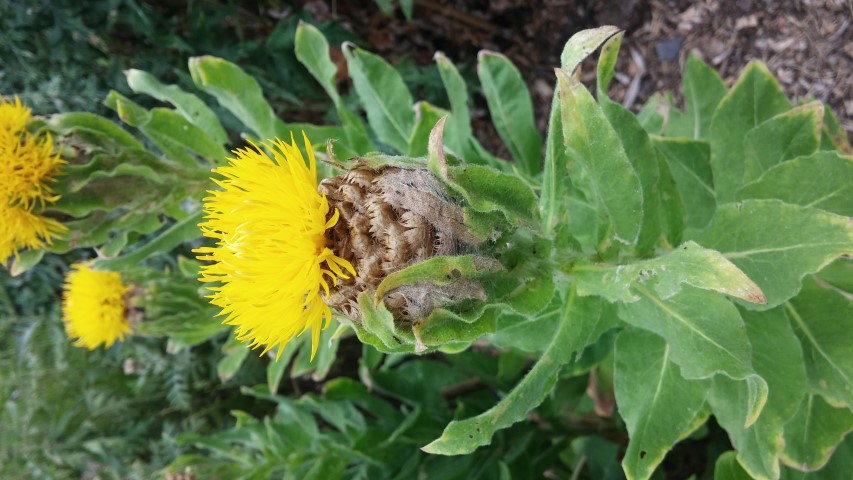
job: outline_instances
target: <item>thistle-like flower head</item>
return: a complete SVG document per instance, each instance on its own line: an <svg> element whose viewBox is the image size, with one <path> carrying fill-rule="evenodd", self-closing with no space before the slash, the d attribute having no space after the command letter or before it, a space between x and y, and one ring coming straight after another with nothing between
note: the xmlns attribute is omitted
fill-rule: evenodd
<svg viewBox="0 0 853 480"><path fill-rule="evenodd" d="M321 330L328 327L332 312L323 299L329 296L330 284L356 273L351 263L339 257L327 246L326 231L337 223L339 214L338 210L331 211L327 198L317 192L316 160L308 138L303 134L308 163L293 139L288 143L278 140L263 145L273 154L272 158L258 146L236 150L228 165L212 170L221 177L214 180L222 189L212 191L204 201L206 219L200 226L204 235L216 240L216 246L197 249L199 259L215 262L202 267L200 281L220 283L212 288L211 303L221 308L221 314L226 316L224 323L234 325L239 339L250 341L252 347L264 346L264 353L278 344L280 353L287 343L310 328L312 337L312 355L317 349Z"/></svg>
<svg viewBox="0 0 853 480"><path fill-rule="evenodd" d="M38 249L50 244L54 238L68 229L54 219L42 216L38 212L47 205L55 203L60 197L54 194L50 185L63 162L59 155L53 153L54 148L51 136L47 133L36 138L25 129L31 118L30 111L16 98L14 102L0 98L0 263L18 252L21 248Z"/></svg>
<svg viewBox="0 0 853 480"><path fill-rule="evenodd" d="M124 284L120 274L116 272L98 271L92 270L88 263L79 263L72 266L72 270L68 273L64 287L63 304L63 322L68 336L76 340L74 345L92 350L101 345L109 347L117 340L123 340L125 335L131 331L127 315L125 297L131 288Z"/></svg>

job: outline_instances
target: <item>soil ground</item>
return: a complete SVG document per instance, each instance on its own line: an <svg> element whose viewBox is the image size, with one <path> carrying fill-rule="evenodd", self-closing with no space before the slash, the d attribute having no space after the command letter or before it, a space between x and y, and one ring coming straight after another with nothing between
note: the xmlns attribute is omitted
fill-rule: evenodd
<svg viewBox="0 0 853 480"><path fill-rule="evenodd" d="M406 21L399 9L391 17L380 12L373 0L336 1L310 0L302 5L320 19L336 19L368 42L372 50L391 61L407 57L420 64L431 64L434 51L443 50L454 62L471 62L481 48L504 53L516 64L530 87L540 129L544 131L554 83L553 68L559 64L559 56L566 39L579 30L612 23L626 31L611 97L636 111L654 92L672 90L679 99L682 67L691 51L717 69L730 86L749 61L757 59L767 64L789 96L797 101L813 97L829 104L850 136L853 132L853 0L516 0L415 0L413 20ZM483 99L474 99L480 108L473 109L475 131L488 147L500 154L501 147L492 129ZM585 77L591 79L595 69L587 67Z"/></svg>

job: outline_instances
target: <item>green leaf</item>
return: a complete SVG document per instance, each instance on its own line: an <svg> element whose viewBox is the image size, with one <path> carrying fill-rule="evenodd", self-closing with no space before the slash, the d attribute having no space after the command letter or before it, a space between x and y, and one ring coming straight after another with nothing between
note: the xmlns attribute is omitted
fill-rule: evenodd
<svg viewBox="0 0 853 480"><path fill-rule="evenodd" d="M853 304L846 295L821 282L809 278L804 281L802 292L784 305L803 347L808 381L812 390L822 395L833 405L840 406L853 407L853 344L848 337L853 329Z"/></svg>
<svg viewBox="0 0 853 480"><path fill-rule="evenodd" d="M387 275L376 288L374 295L374 301L378 304L387 293L403 285L413 285L421 282L425 282L437 285L449 285L462 279L473 278L502 270L501 264L492 259L471 255L462 255L460 256L438 256L412 265Z"/></svg>
<svg viewBox="0 0 853 480"><path fill-rule="evenodd" d="M188 279L198 279L201 269L201 263L197 260L192 258L188 258L182 255L177 255L177 267L176 272Z"/></svg>
<svg viewBox="0 0 853 480"><path fill-rule="evenodd" d="M745 380L749 388L749 396L746 400L747 410L746 423L751 425L761 411L767 396L767 383L754 372L751 363L752 352L743 321L737 309L727 300L718 294L690 287L684 287L679 293L667 300L663 300L653 292L637 285L635 289L641 299L632 303L619 304L619 317L629 324L654 332L665 339L671 350L671 359L680 366L682 377L689 379L703 379L721 373L737 380Z"/></svg>
<svg viewBox="0 0 853 480"><path fill-rule="evenodd" d="M57 114L50 117L47 123L52 130L62 135L67 135L72 133L96 135L100 138L105 138L123 147L142 150L144 149L143 145L126 131L112 122L104 118L94 114L83 112L72 112L68 113Z"/></svg>
<svg viewBox="0 0 853 480"><path fill-rule="evenodd" d="M345 134L341 127L330 125L315 125L307 123L285 123L280 121L276 121L276 132L275 136L288 141L292 138L301 142L303 131L313 146L326 147L326 140L344 140ZM315 151L320 150L315 147ZM321 168L320 164L317 168Z"/></svg>
<svg viewBox="0 0 853 480"><path fill-rule="evenodd" d="M448 173L447 158L444 147L444 140L445 126L449 115L445 115L436 122L429 134L427 148L427 157L426 162L428 170L437 177L446 182L448 178Z"/></svg>
<svg viewBox="0 0 853 480"><path fill-rule="evenodd" d="M567 74L571 75L579 64L609 38L620 31L618 27L612 26L604 26L593 29L589 29L583 30L573 35L566 43L561 53L561 67Z"/></svg>
<svg viewBox="0 0 853 480"><path fill-rule="evenodd" d="M337 68L330 58L329 45L325 37L319 29L308 23L300 21L296 29L294 49L297 60L304 65L309 72L320 84L338 109L340 105L340 97L335 86L335 77L337 73Z"/></svg>
<svg viewBox="0 0 853 480"><path fill-rule="evenodd" d="M402 344L396 337L397 332L395 327L393 315L387 308L383 302L376 304L370 292L362 292L357 299L363 316L361 324L353 324L359 339L364 343L368 343L385 353L392 353L400 351L409 352L414 351L414 345Z"/></svg>
<svg viewBox="0 0 853 480"><path fill-rule="evenodd" d="M601 296L611 302L634 302L641 298L631 289L640 286L651 286L658 297L665 300L671 298L681 290L682 283L698 288L716 291L752 302L763 303L764 297L760 289L741 271L718 252L704 248L693 242L687 242L669 253L654 259L616 266L598 265L577 265L573 271L579 295L596 295Z"/></svg>
<svg viewBox="0 0 853 480"><path fill-rule="evenodd" d="M587 435L573 438L566 449L559 455L565 465L571 466L573 472L579 472L579 478L586 478L598 480L623 480L625 476L619 463L619 458L623 447L603 438L599 435Z"/></svg>
<svg viewBox="0 0 853 480"><path fill-rule="evenodd" d="M821 395L807 395L803 400L797 412L785 425L785 449L782 459L788 465L803 470L817 470L826 464L836 447L853 428L853 413L848 407L836 408L827 403Z"/></svg>
<svg viewBox="0 0 853 480"><path fill-rule="evenodd" d="M853 435L848 435L838 446L825 467L815 472L804 472L788 467L783 468L781 480L834 480L846 478L853 469Z"/></svg>
<svg viewBox="0 0 853 480"><path fill-rule="evenodd" d="M747 133L766 120L790 109L790 104L775 79L763 64L751 61L733 88L721 101L713 117L710 129L711 153L711 163L717 199L722 202L730 201L738 189L754 177L755 172L760 171L760 166L750 162L744 155L744 141Z"/></svg>
<svg viewBox="0 0 853 480"><path fill-rule="evenodd" d="M11 276L15 277L24 273L39 263L44 256L46 250L25 250L14 257L12 262L8 269Z"/></svg>
<svg viewBox="0 0 853 480"><path fill-rule="evenodd" d="M568 181L567 174L569 159L563 139L563 127L561 118L559 85L557 84L552 102L546 139L544 168L543 172L542 187L539 203L539 209L542 219L543 233L547 236L553 234L558 224L564 224L567 220L568 207L566 201L565 193Z"/></svg>
<svg viewBox="0 0 853 480"><path fill-rule="evenodd" d="M175 160L189 167L197 167L197 161L186 153L185 149L191 150L205 158L213 160L219 163L224 163L227 154L222 146L205 133L202 129L191 123L187 119L171 110L161 108L157 108L147 111L117 92L111 91L104 103L116 111L121 119L130 125L138 128L162 150Z"/></svg>
<svg viewBox="0 0 853 480"><path fill-rule="evenodd" d="M797 157L810 155L816 152L819 146L820 132L823 115L823 106L818 102L813 102L780 114L764 122L749 132L744 139L744 144L746 157L745 161L748 165L757 166L757 170L746 172L745 181L750 182L772 167Z"/></svg>
<svg viewBox="0 0 853 480"><path fill-rule="evenodd" d="M285 371L293 356L302 343L297 341L291 341L283 347L280 345L275 348L275 353L271 352L267 353L271 358L266 370L267 376L267 383L270 395L275 395L277 392Z"/></svg>
<svg viewBox="0 0 853 480"><path fill-rule="evenodd" d="M683 78L683 90L685 101L685 109L683 113L674 109L670 111L669 121L665 133L669 137L685 137L698 140L708 138L713 115L720 102L726 94L727 90L723 80L715 70L706 64L697 56L691 53L686 63Z"/></svg>
<svg viewBox="0 0 853 480"><path fill-rule="evenodd" d="M651 135L662 135L664 132L664 117L663 112L667 111L671 108L670 103L664 96L659 93L655 93L649 99L641 108L637 115L638 120L645 130Z"/></svg>
<svg viewBox="0 0 853 480"><path fill-rule="evenodd" d="M553 301L534 317L530 317L526 315L511 313L504 313L497 318L495 331L490 335L490 342L499 347L510 348L539 355L544 351L551 342L553 334L560 319L562 300L559 295L555 295ZM614 322L614 317L602 318L600 314L594 314L584 317L584 321L594 326L601 320L618 324L618 319Z"/></svg>
<svg viewBox="0 0 853 480"><path fill-rule="evenodd" d="M736 200L776 198L785 202L808 207L813 207L844 216L853 216L853 158L840 156L837 152L827 151L819 151L810 156L797 158L772 167L756 180L740 189L735 196Z"/></svg>
<svg viewBox="0 0 853 480"><path fill-rule="evenodd" d="M376 150L376 148L368 137L367 130L361 118L343 106L338 110L338 114L341 119L342 126L347 140L348 146L352 148L358 155L363 155Z"/></svg>
<svg viewBox="0 0 853 480"><path fill-rule="evenodd" d="M228 143L228 136L215 113L200 99L195 95L186 92L176 85L165 85L161 83L151 74L142 70L130 69L125 72L128 85L134 92L150 95L158 100L170 103L176 107L177 111L189 121L196 125L220 145Z"/></svg>
<svg viewBox="0 0 853 480"><path fill-rule="evenodd" d="M223 59L211 56L190 57L189 64L190 74L197 87L216 98L221 105L235 115L241 122L255 133L261 140L274 139L276 118L274 112L264 97L260 86L254 78L247 74L238 66Z"/></svg>
<svg viewBox="0 0 853 480"><path fill-rule="evenodd" d="M563 139L571 157L583 167L589 178L591 188L612 223L615 238L625 244L632 245L636 243L640 231L643 215L643 194L640 180L623 148L619 137L596 102L582 84L569 78L558 70L559 87L561 102L560 110L563 127Z"/></svg>
<svg viewBox="0 0 853 480"><path fill-rule="evenodd" d="M783 425L797 410L805 389L805 373L802 350L798 340L790 326L783 307L764 312L741 311L746 325L748 337L753 348L753 366L758 374L768 382L769 392L765 408L755 423L745 428L742 419L747 415L743 401L749 394L747 386L742 382L737 382L724 377L715 377L709 401L718 422L727 432L738 453L737 457L741 465L755 478L778 478L780 473L779 458L783 449Z"/></svg>
<svg viewBox="0 0 853 480"><path fill-rule="evenodd" d="M421 449L427 453L445 455L461 455L473 452L478 447L490 444L494 433L526 418L527 413L541 403L553 386L561 367L569 361L572 352L568 345L572 342L573 326L576 318L582 318L584 301L571 291L563 308L559 324L551 342L535 365L510 393L495 406L478 416L459 421L452 421L444 430L440 437Z"/></svg>
<svg viewBox="0 0 853 480"><path fill-rule="evenodd" d="M557 233L562 237L557 240L562 241L574 248L590 256L594 255L601 256L601 251L606 249L610 246L611 238L606 238L612 230L611 221L592 193L581 191L589 185L588 178L579 163L572 166L571 183L566 200L566 213L568 217L565 227L558 226Z"/></svg>
<svg viewBox="0 0 853 480"><path fill-rule="evenodd" d="M176 352L202 343L230 328L215 319L216 311L207 312L203 311L197 314L165 316L155 319L147 318L135 331L141 335L168 336L167 352Z"/></svg>
<svg viewBox="0 0 853 480"><path fill-rule="evenodd" d="M195 159L179 146L176 146L172 140L168 138L164 138L156 132L152 135L148 135L145 130L151 122L151 113L123 96L114 90L109 93L104 103L109 108L115 110L121 120L125 123L140 129L167 155L172 159L186 167L194 166L196 163Z"/></svg>
<svg viewBox="0 0 853 480"><path fill-rule="evenodd" d="M451 61L441 52L437 52L434 57L439 73L450 103L451 111L448 117L444 139L447 147L467 163L486 164L504 170L508 164L496 158L483 148L472 134L470 123L470 111L468 105L469 98L465 81Z"/></svg>
<svg viewBox="0 0 853 480"><path fill-rule="evenodd" d="M349 43L345 43L342 48L348 63L349 71L353 81L353 85L367 114L368 121L380 140L400 152L408 151L410 139L415 122L415 114L412 108L413 101L411 94L397 71L382 58L357 47Z"/></svg>
<svg viewBox="0 0 853 480"><path fill-rule="evenodd" d="M512 155L521 171L533 176L541 171L540 152L542 139L535 125L530 94L524 81L516 67L504 55L484 50L478 53L477 72L487 101L493 124Z"/></svg>
<svg viewBox="0 0 853 480"><path fill-rule="evenodd" d="M409 142L409 147L407 155L413 157L426 156L428 152L428 148L429 136L433 128L440 119L449 113L445 110L440 108L425 101L415 103L416 121Z"/></svg>
<svg viewBox="0 0 853 480"><path fill-rule="evenodd" d="M595 345L609 331L620 326L619 319L615 307L609 304L599 297L578 297L576 301L577 314L573 320L573 336L566 347L575 352L574 361L579 361L587 348Z"/></svg>
<svg viewBox="0 0 853 480"><path fill-rule="evenodd" d="M853 155L853 151L848 140L846 131L842 128L833 112L831 108L825 107L821 139L821 150L836 150L841 153L848 155Z"/></svg>
<svg viewBox="0 0 853 480"><path fill-rule="evenodd" d="M238 371L249 354L250 349L244 344L238 340L233 333L222 348L224 355L222 359L217 363L217 374L222 382L226 382L232 378Z"/></svg>
<svg viewBox="0 0 853 480"><path fill-rule="evenodd" d="M710 149L708 143L680 138L653 137L654 147L661 153L668 166L685 211L686 224L691 227L696 228L704 227L715 213L716 203L710 161Z"/></svg>
<svg viewBox="0 0 853 480"><path fill-rule="evenodd" d="M374 0L374 2L383 14L387 16L392 16L394 12L394 8L392 0Z"/></svg>
<svg viewBox="0 0 853 480"><path fill-rule="evenodd" d="M310 24L300 21L296 31L295 40L295 53L297 58L307 69L333 101L342 125L348 146L358 154L364 154L375 149L370 142L365 128L360 118L348 109L346 105L342 102L336 88L335 80L337 72L337 66L332 62L329 52L330 47L326 39L320 30Z"/></svg>
<svg viewBox="0 0 853 480"><path fill-rule="evenodd" d="M489 308L479 315L465 317L444 308L435 308L428 317L413 324L410 332L415 336L416 352L425 351L430 348L440 347L445 351L453 353L466 349L473 341L483 336L494 332L496 328L497 313L495 308Z"/></svg>
<svg viewBox="0 0 853 480"><path fill-rule="evenodd" d="M155 253L162 252L167 252L181 243L198 238L201 234L197 224L203 219L204 213L201 209L174 224L157 237L132 252L113 258L95 259L93 267L107 270L120 271L134 266Z"/></svg>
<svg viewBox="0 0 853 480"><path fill-rule="evenodd" d="M539 208L542 218L543 232L546 236L554 233L557 225L569 222L576 224L576 215L568 215L569 210L576 210L567 205L567 199L564 193L569 182L567 176L567 168L569 164L569 157L564 139L564 130L561 107L560 81L555 86L550 113L546 140L544 170ZM607 26L592 30L584 30L572 36L564 47L561 58L563 70L571 73L579 63L609 38L619 31L616 27ZM599 241L595 233L596 227L587 228L587 235L596 237L594 242ZM581 222L581 224L589 225L596 222Z"/></svg>
<svg viewBox="0 0 853 480"><path fill-rule="evenodd" d="M624 35L624 32L619 32L608 39L602 47L597 66L597 82L596 95L600 101L607 97L607 89L614 76L617 59Z"/></svg>
<svg viewBox="0 0 853 480"><path fill-rule="evenodd" d="M326 328L320 332L320 337L316 354L312 349L311 343L312 341L311 336L303 334L299 340L303 347L298 350L291 371L291 377L298 377L311 373L311 379L316 382L322 381L327 376L330 369L336 358L339 345L339 338L335 338L336 329L330 328Z"/></svg>
<svg viewBox="0 0 853 480"><path fill-rule="evenodd" d="M748 474L738 462L734 451L727 451L718 457L715 463L714 472L714 480L753 480L754 477Z"/></svg>
<svg viewBox="0 0 853 480"><path fill-rule="evenodd" d="M515 286L508 295L501 297L499 301L506 302L515 312L534 319L540 312L547 308L554 297L555 285L552 276L549 272L538 269L529 276L517 270L509 274L514 280L505 283Z"/></svg>
<svg viewBox="0 0 853 480"><path fill-rule="evenodd" d="M615 393L620 415L625 421L630 439L622 463L628 479L648 479L673 445L704 423L709 415L705 405L705 397L710 387L710 380L686 380L682 377L676 364L670 360L671 350L665 341L656 335L636 329L629 329L620 333L616 340L615 355Z"/></svg>
<svg viewBox="0 0 853 480"><path fill-rule="evenodd" d="M451 111L447 121L447 126L445 139L448 147L455 152L462 153L465 145L472 134L470 123L470 113L468 105L468 95L466 83L452 62L441 52L437 52L434 57L439 73L450 103Z"/></svg>
<svg viewBox="0 0 853 480"><path fill-rule="evenodd" d="M660 199L658 220L661 226L665 242L670 246L680 244L682 240L682 235L686 225L685 220L687 215L683 200L680 192L663 154L658 150L656 150L660 176L659 183Z"/></svg>
<svg viewBox="0 0 853 480"><path fill-rule="evenodd" d="M642 127L632 112L621 105L611 100L605 96L599 100L603 112L619 137L623 147L640 181L643 197L643 212L642 225L636 248L641 255L647 255L658 241L660 234L660 224L657 220L660 198L658 190L659 175L658 160L648 135ZM611 39L608 43L621 36L616 36Z"/></svg>
<svg viewBox="0 0 853 480"><path fill-rule="evenodd" d="M709 226L700 232L688 232L687 237L706 247L717 250L738 267L761 288L767 299L767 308L772 308L792 297L799 291L802 279L806 274L815 272L839 256L853 251L853 227L848 218L824 212L820 210L783 203L777 200L747 200L740 203L721 205Z"/></svg>
<svg viewBox="0 0 853 480"><path fill-rule="evenodd" d="M836 289L841 293L848 296L853 296L853 259L847 258L840 258L823 268L817 275L817 278Z"/></svg>
<svg viewBox="0 0 853 480"><path fill-rule="evenodd" d="M523 222L529 222L535 215L537 200L535 194L525 182L516 176L500 172L490 167L475 165L465 165L449 168L449 182L463 194L471 207L481 212L500 211Z"/></svg>
<svg viewBox="0 0 853 480"><path fill-rule="evenodd" d="M346 471L348 462L346 458L329 454L331 455L322 456L314 460L308 470L301 478L304 480L325 480L345 478Z"/></svg>

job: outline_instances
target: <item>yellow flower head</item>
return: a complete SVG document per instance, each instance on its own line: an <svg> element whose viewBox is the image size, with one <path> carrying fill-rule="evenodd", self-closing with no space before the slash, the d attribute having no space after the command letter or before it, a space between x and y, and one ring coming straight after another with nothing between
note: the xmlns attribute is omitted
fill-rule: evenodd
<svg viewBox="0 0 853 480"><path fill-rule="evenodd" d="M16 97L14 101L7 101L0 96L0 134L5 133L10 133L16 135L25 129L31 119L31 110L23 106L19 98Z"/></svg>
<svg viewBox="0 0 853 480"><path fill-rule="evenodd" d="M16 253L22 248L38 249L52 243L53 238L65 232L67 228L55 220L41 216L33 211L56 202L60 197L54 194L50 185L63 162L59 155L53 153L54 147L51 136L47 134L36 138L25 129L31 118L30 111L16 98L14 102L4 100L0 96L0 263Z"/></svg>
<svg viewBox="0 0 853 480"><path fill-rule="evenodd" d="M216 262L202 267L200 281L221 283L212 289L211 303L222 308L220 315L227 315L224 323L237 326L238 339L251 341L252 348L265 344L264 353L279 344L279 354L284 345L310 327L312 336L312 357L318 346L320 331L328 326L332 313L320 294L329 295L329 279L336 284L338 278L348 278L344 270L354 275L355 271L349 262L339 257L326 245L325 232L336 224L340 213L336 210L331 215L327 198L317 192L316 161L309 140L302 133L309 160L307 164L293 138L290 144L277 140L266 146L273 154L273 159L258 147L235 150L237 157L230 159L229 165L212 170L223 178L214 180L223 190L211 191L205 202L206 221L200 225L204 235L217 240L216 246L197 249L200 259Z"/></svg>
<svg viewBox="0 0 853 480"><path fill-rule="evenodd" d="M69 337L76 340L74 345L93 350L102 344L108 348L117 340L123 340L130 328L126 312L125 295L130 291L130 287L124 284L119 273L92 270L88 263L79 263L72 266L72 270L67 275L64 290L62 310L65 329Z"/></svg>
<svg viewBox="0 0 853 480"><path fill-rule="evenodd" d="M19 206L10 206L4 202L0 202L0 264L13 255L16 255L21 248L34 249L39 249L44 247L46 243L50 243L53 237L61 234L68 230L65 226L53 219L43 217Z"/></svg>

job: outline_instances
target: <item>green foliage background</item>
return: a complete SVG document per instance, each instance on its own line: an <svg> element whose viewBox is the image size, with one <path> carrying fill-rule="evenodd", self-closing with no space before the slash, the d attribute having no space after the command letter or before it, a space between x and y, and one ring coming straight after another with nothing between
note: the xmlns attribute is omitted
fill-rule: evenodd
<svg viewBox="0 0 853 480"><path fill-rule="evenodd" d="M111 88L130 94L122 72L129 68L143 69L163 80L191 86L191 80L183 66L189 56L209 54L240 64L259 81L279 112L323 107L321 92L308 74L298 66L293 51L295 28L300 20L310 20L310 15L300 12L298 5L275 1L241 2L234 0L203 0L195 2L147 2L135 0L113 0L93 2L38 0L25 2L0 2L0 57L4 60L0 76L0 91L15 93L38 114L79 110L105 113L100 103ZM317 25L336 43L356 39L350 32L333 23ZM274 21L264 12L269 9L288 13L279 21Z"/></svg>
<svg viewBox="0 0 853 480"><path fill-rule="evenodd" d="M582 32L566 43L546 138L536 131L530 97L517 69L500 53L481 52L475 79L513 162L493 156L473 136L469 119L470 84L447 57L437 54L435 69L447 95L446 103L418 101L398 69L349 41L342 44L354 91L339 93L329 49L336 27L281 22L264 42L238 42L190 59L187 71L161 61L162 71L128 70L103 101L133 133L92 114L57 114L36 125L63 137L71 163L57 209L72 232L49 253L23 254L2 277L0 339L0 474L38 478L146 478L190 471L199 478L529 478L544 475L562 478L836 478L851 470L851 364L850 339L851 151L831 112L816 102L792 106L766 68L752 63L731 89L698 58L686 62L683 109L659 94L636 116L606 97L623 34L609 27ZM439 257L396 273L359 299L365 321L325 331L315 361L302 339L287 345L277 362L255 356L216 321L195 280L199 269L189 250L201 243L196 225L210 167L224 162L232 137L285 138L303 129L316 141L332 137L326 176L357 155L367 163L429 167L463 203L473 234L490 239L476 256ZM57 302L63 272L92 246L99 250L98 267L120 271L143 291L138 307L145 317L134 338L110 349L88 352L71 347L62 331ZM395 325L380 292L416 282L448 284L452 272L482 281L491 302L438 308L411 329ZM188 56L178 37L154 35L169 21L132 2L117 2L95 12L117 25L123 8L131 8L139 34ZM329 98L329 125L300 123L274 100L295 101L300 79ZM198 26L200 49L215 43L207 27L234 13L234 4L218 4L217 14L202 18L189 10L182 20ZM595 96L575 77L576 66L600 46ZM45 9L3 17L17 33L38 27ZM64 22L51 39L80 38L97 45L85 23ZM23 92L50 92L50 84L24 71L9 84ZM52 51L38 39L13 34L12 51ZM54 82L82 80L81 92L103 88L71 67ZM99 53L66 50L68 65L91 62ZM56 18L74 17L76 6L60 3ZM103 67L111 71L120 60L111 57ZM500 261L483 264L481 254Z"/></svg>

